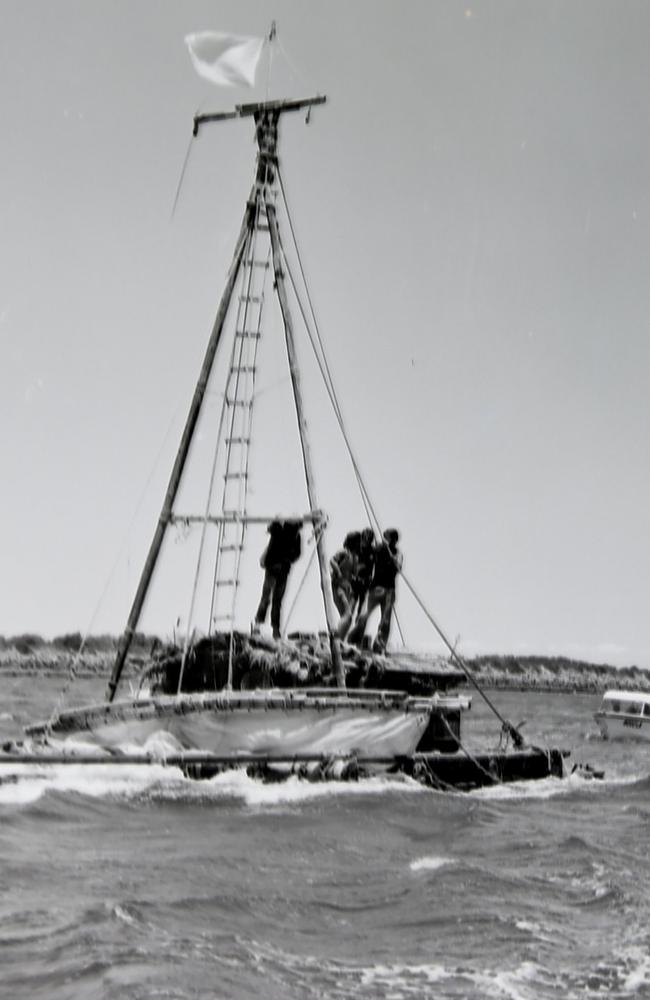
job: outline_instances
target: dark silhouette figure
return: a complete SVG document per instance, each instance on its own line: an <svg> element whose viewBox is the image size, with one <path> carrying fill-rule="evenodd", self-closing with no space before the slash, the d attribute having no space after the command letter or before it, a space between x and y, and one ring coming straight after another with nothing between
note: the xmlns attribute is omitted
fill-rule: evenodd
<svg viewBox="0 0 650 1000"><path fill-rule="evenodd" d="M282 521L273 520L267 528L270 538L268 544L259 562L265 571L262 593L252 632L258 631L260 625L265 622L270 604L271 604L271 624L274 638L280 638L281 608L291 566L297 561L301 553L300 521Z"/></svg>

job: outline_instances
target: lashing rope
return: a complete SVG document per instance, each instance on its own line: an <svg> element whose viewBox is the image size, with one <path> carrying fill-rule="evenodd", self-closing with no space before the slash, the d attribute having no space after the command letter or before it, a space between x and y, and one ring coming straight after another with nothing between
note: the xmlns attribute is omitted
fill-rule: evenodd
<svg viewBox="0 0 650 1000"><path fill-rule="evenodd" d="M381 532L380 524L371 501L349 439L320 333L306 279L300 252L292 222L281 172L278 167L278 181L308 302L321 355L317 352L309 323L285 256L285 262L305 325L347 450L351 461L369 521ZM405 584L449 651L452 661L456 663L501 723L505 731L509 732L515 746L522 746L523 738L516 728L504 718L480 686L469 669L450 642L409 581L400 570Z"/></svg>

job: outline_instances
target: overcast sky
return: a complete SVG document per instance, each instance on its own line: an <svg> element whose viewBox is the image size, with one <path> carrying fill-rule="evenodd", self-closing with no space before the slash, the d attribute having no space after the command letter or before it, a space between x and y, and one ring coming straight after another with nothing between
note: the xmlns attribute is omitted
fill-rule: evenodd
<svg viewBox="0 0 650 1000"><path fill-rule="evenodd" d="M176 212L171 209L196 110L224 110L243 100L325 94L326 106L283 122L281 151L287 194L311 293L352 442L383 524L400 528L408 578L462 652L548 653L650 667L650 463L650 341L648 336L650 229L650 8L645 1L492 2L257 2L1 0L0 93L3 151L0 161L0 341L1 513L0 632L120 631L155 523L252 180L255 154L250 120L211 127L194 142ZM182 39L188 32L210 28L254 35L266 33L275 16L281 47L253 91L218 89L195 75ZM330 417L318 415L319 397L306 359L318 489L330 517L329 551L364 520L347 459ZM265 484L294 440L288 430L258 451L251 506L267 512ZM408 644L438 649L440 644L401 586L399 613ZM260 378L259 428L272 427L270 415L289 381ZM261 581L256 566L242 593L242 618L252 618ZM145 624L170 630L152 606ZM251 540L257 559L264 533Z"/></svg>

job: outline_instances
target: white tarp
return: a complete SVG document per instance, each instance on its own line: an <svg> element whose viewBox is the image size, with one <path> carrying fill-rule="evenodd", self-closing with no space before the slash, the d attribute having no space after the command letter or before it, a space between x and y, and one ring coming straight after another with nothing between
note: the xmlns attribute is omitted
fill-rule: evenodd
<svg viewBox="0 0 650 1000"><path fill-rule="evenodd" d="M264 43L264 38L239 36L213 31L205 31L186 35L185 40L195 71L202 77L217 85L254 87L256 70Z"/></svg>

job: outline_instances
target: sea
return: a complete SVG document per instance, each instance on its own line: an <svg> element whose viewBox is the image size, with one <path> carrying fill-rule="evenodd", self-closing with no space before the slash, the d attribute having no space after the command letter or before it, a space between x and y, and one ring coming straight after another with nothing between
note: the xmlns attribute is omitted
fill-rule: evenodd
<svg viewBox="0 0 650 1000"><path fill-rule="evenodd" d="M469 793L432 791L407 778L373 777L350 783L318 784L292 777L283 784L264 784L236 770L207 781L190 781L174 768L134 766L0 767L0 996L5 1000L183 1000L262 997L268 1000L405 1000L409 998L523 1000L650 997L650 745L601 741L593 717L598 695L495 691L488 694L503 716L520 725L529 742L569 750L566 778L494 786ZM0 740L19 738L26 721L48 716L59 695L61 679L38 677L0 678ZM501 725L476 692L462 729L464 744L474 749L498 746ZM98 694L97 682L82 681L82 701Z"/></svg>

